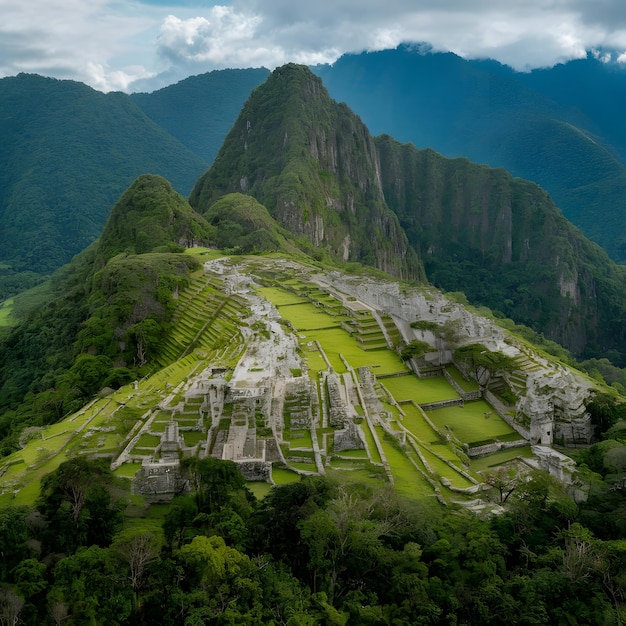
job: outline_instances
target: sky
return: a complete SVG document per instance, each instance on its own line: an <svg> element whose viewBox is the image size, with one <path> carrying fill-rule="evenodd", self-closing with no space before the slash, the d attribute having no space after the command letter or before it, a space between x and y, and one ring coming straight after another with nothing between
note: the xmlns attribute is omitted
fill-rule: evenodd
<svg viewBox="0 0 626 626"><path fill-rule="evenodd" d="M451 51L466 58L492 58L522 71L583 57L588 50L626 65L626 2L619 0L238 0L215 2L193 0L0 0L0 78L25 72L81 81L101 91L150 91L186 77L217 69L240 67L265 67L272 69L289 61L307 64L331 63L344 53L381 50L409 42L430 44L435 51Z"/></svg>

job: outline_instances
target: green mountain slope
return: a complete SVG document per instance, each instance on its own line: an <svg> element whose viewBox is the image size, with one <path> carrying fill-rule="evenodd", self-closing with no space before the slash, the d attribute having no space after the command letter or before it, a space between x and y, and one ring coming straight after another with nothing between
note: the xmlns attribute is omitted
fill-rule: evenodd
<svg viewBox="0 0 626 626"><path fill-rule="evenodd" d="M400 144L386 135L377 139L385 197L405 228L411 244L418 249L424 261L429 280L447 290L464 292L472 302L483 304L535 329L580 355L605 355L623 364L626 343L623 322L626 317L626 269L613 263L602 249L588 240L564 218L545 191L530 182L514 178L504 170L474 164L465 159L447 159L432 150L417 150L412 144Z"/></svg>
<svg viewBox="0 0 626 626"><path fill-rule="evenodd" d="M393 275L411 278L422 278L422 268L416 256L409 247L395 215L386 206L380 184L378 158L373 140L364 124L346 107L331 100L319 79L303 66L287 65L273 72L266 82L255 90L247 102L209 171L199 180L190 197L191 206L205 214L214 202L227 193L242 192L254 196L280 224L296 236L303 236L315 246L335 260L360 262L377 267Z"/></svg>
<svg viewBox="0 0 626 626"><path fill-rule="evenodd" d="M218 70L185 79L177 83L150 93L136 93L131 95L132 100L156 123L206 162L212 163L227 134L230 130L250 92L267 78L269 71L265 69L236 69Z"/></svg>
<svg viewBox="0 0 626 626"><path fill-rule="evenodd" d="M103 386L116 387L140 375L143 367L157 357L172 316L174 294L186 285L190 273L200 265L192 256L182 254L181 237L187 242L192 229L194 240L208 242L216 231L201 216L195 215L185 200L162 178L147 174L136 180L111 210L111 216L101 238L53 276L52 294L47 301L12 331L0 345L0 433L5 447L15 446L17 436L24 426L51 423L80 406Z"/></svg>
<svg viewBox="0 0 626 626"><path fill-rule="evenodd" d="M618 263L625 260L626 221L623 208L626 195L626 136L618 104L626 90L626 75L623 70L603 64L593 58L530 73L520 73L492 61L467 61L453 54L434 54L409 45L393 50L344 56L332 65L315 68L334 98L344 101L362 118L374 134L384 133L422 148L431 147L449 157L467 157L473 161L507 169L515 175L538 183L548 191L567 218L603 247Z"/></svg>
<svg viewBox="0 0 626 626"><path fill-rule="evenodd" d="M0 264L4 264L5 272L31 271L40 274L49 273L67 261L99 236L111 206L127 186L140 174L151 173L165 175L180 192L187 193L204 168L204 162L151 121L126 95L120 93L102 94L80 83L23 75L0 80L0 137Z"/></svg>

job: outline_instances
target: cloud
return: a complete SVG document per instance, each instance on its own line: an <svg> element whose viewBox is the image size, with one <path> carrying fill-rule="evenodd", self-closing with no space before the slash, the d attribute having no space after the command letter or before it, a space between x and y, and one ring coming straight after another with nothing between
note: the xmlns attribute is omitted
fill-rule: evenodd
<svg viewBox="0 0 626 626"><path fill-rule="evenodd" d="M0 0L0 75L13 75L22 71L80 80L104 91L115 89L129 90L140 84L145 88L201 72L228 67L274 67L289 61L311 64L333 62L343 53L389 49L403 42L428 42L435 51L451 51L468 58L492 57L519 70L548 65L585 55L588 49L626 51L626 4L621 0L437 0L317 0L308 3L285 0L222 0L220 4L199 0L30 0L23 2Z"/></svg>
<svg viewBox="0 0 626 626"><path fill-rule="evenodd" d="M152 16L116 11L107 0L31 0L23 3L6 0L0 0L0 76L14 75L20 72L32 72L55 77L81 80L101 90L122 89L140 76L148 76L155 73L136 64L119 62L124 55L136 52L132 42L137 33L146 29L161 16Z"/></svg>
<svg viewBox="0 0 626 626"><path fill-rule="evenodd" d="M607 46L626 48L626 31L617 31L611 18L613 9L626 24L626 11L618 0L599 0L603 10L594 14L595 2L578 0L557 0L547 3L543 0L474 0L471 5L465 0L360 0L319 0L310 4L288 0L234 0L230 6L216 6L199 16L182 19L170 14L163 23L157 45L160 57L171 65L194 71L226 67L260 65L272 68L287 61L313 64L333 61L345 52L371 51L394 47L403 42L429 42L435 50L448 50L469 58L495 58L518 69L552 65L568 59L584 57L589 48Z"/></svg>

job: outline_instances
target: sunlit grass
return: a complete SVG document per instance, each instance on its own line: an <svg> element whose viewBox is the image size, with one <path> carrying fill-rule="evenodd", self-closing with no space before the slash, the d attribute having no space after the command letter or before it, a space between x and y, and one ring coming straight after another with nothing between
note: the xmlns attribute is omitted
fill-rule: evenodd
<svg viewBox="0 0 626 626"><path fill-rule="evenodd" d="M427 422L418 408L410 403L401 405L405 416L399 420L402 425L418 439L426 443L439 441L439 435Z"/></svg>
<svg viewBox="0 0 626 626"><path fill-rule="evenodd" d="M473 443L503 436L515 436L516 432L499 416L487 402L480 400L473 402L468 402L463 406L453 406L429 411L428 416L437 427L443 430L448 426L459 440L466 443ZM485 414L490 415L486 419Z"/></svg>
<svg viewBox="0 0 626 626"><path fill-rule="evenodd" d="M141 464L137 463L124 463L114 470L115 475L129 478L133 478L138 470L141 468Z"/></svg>
<svg viewBox="0 0 626 626"><path fill-rule="evenodd" d="M394 488L398 494L413 498L433 494L433 489L426 479L422 476L403 450L401 450L397 444L391 441L386 437L382 428L377 426L377 433L380 440L394 479Z"/></svg>
<svg viewBox="0 0 626 626"><path fill-rule="evenodd" d="M0 304L0 326L11 326L15 325L16 321L12 316L13 303L13 299L8 299Z"/></svg>
<svg viewBox="0 0 626 626"><path fill-rule="evenodd" d="M439 401L454 399L459 397L457 393L444 377L436 377L421 379L414 375L408 375L406 376L387 378L380 381L394 397L397 402L409 400L413 400L418 404L424 404Z"/></svg>
<svg viewBox="0 0 626 626"><path fill-rule="evenodd" d="M286 468L274 467L272 469L272 479L276 485L282 484L286 484L294 482L298 482L300 480L300 476L298 473Z"/></svg>
<svg viewBox="0 0 626 626"><path fill-rule="evenodd" d="M248 488L258 500L262 500L271 490L273 486L269 483L260 481L250 481L246 483Z"/></svg>
<svg viewBox="0 0 626 626"><path fill-rule="evenodd" d="M334 326L339 326L341 320L324 312L311 303L305 303L278 307L282 318L291 322L298 331L314 330Z"/></svg>
<svg viewBox="0 0 626 626"><path fill-rule="evenodd" d="M306 303L307 300L287 290L276 287L262 287L257 289L257 292L277 307L286 305L290 305Z"/></svg>
<svg viewBox="0 0 626 626"><path fill-rule="evenodd" d="M479 389L479 385L476 381L472 380L466 380L458 369L452 365L446 366L446 370L463 391L468 392L475 391Z"/></svg>

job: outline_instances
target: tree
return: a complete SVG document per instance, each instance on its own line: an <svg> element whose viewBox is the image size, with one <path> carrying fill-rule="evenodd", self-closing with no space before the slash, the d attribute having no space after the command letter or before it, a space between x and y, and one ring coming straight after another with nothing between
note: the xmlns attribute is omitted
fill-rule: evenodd
<svg viewBox="0 0 626 626"><path fill-rule="evenodd" d="M143 585L148 566L157 559L161 546L157 536L151 532L138 532L128 531L117 535L111 547L122 555L129 567L131 585L136 594Z"/></svg>
<svg viewBox="0 0 626 626"><path fill-rule="evenodd" d="M517 366L515 362L512 358L501 352L493 352L487 349L484 345L476 343L463 346L454 350L454 358L466 368L471 371L476 381L482 386L487 387L494 373L509 372L514 371Z"/></svg>
<svg viewBox="0 0 626 626"><path fill-rule="evenodd" d="M63 463L53 472L42 478L40 494L36 506L47 522L43 535L44 550L57 551L72 554L80 545L109 545L110 541L121 521L121 504L111 498L111 488L113 476L109 468L99 461L93 461L80 456Z"/></svg>
<svg viewBox="0 0 626 626"><path fill-rule="evenodd" d="M496 469L488 473L485 478L486 483L497 490L499 494L499 503L504 504L519 484L520 480L523 480L519 473L519 469L513 466L501 466Z"/></svg>

